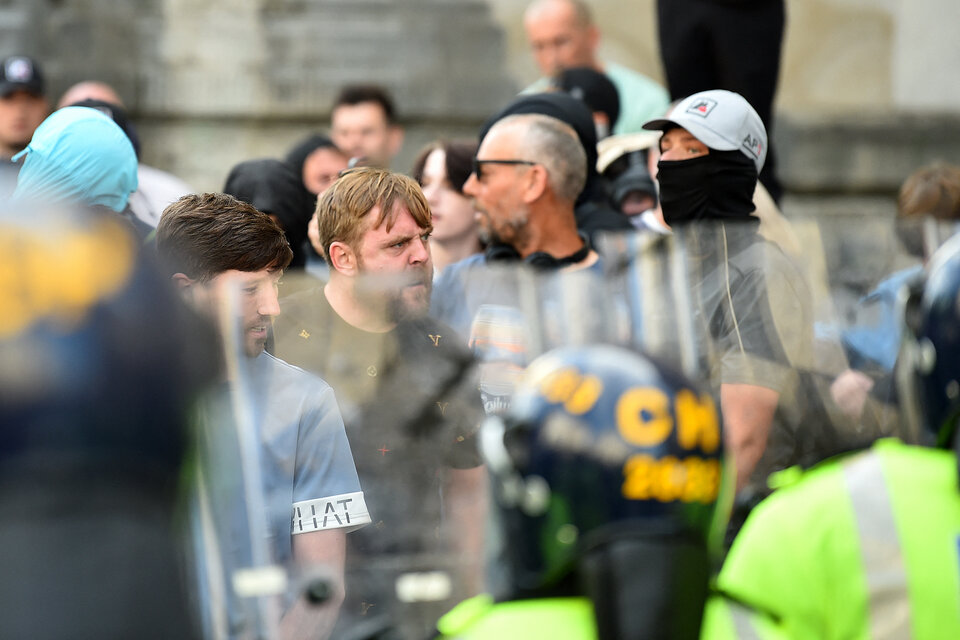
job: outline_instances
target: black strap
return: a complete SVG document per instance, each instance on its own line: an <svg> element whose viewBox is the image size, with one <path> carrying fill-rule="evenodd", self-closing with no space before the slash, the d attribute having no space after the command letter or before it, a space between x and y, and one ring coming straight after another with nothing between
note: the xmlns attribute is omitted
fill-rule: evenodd
<svg viewBox="0 0 960 640"><path fill-rule="evenodd" d="M535 252L524 258L523 262L535 267L545 269L558 269L568 265L579 263L587 258L592 248L588 238L584 233L577 233L583 242L583 246L575 252L565 257L557 258L545 252ZM490 244L485 252L487 262L496 262L519 261L521 257L514 247L504 244Z"/></svg>

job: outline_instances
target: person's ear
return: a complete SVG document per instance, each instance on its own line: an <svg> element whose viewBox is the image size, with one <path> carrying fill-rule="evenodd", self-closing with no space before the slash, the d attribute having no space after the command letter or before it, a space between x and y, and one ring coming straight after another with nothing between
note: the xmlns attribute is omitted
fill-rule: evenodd
<svg viewBox="0 0 960 640"><path fill-rule="evenodd" d="M171 281L183 301L195 306L201 303L202 298L205 293L200 281L194 279L181 272L171 275Z"/></svg>
<svg viewBox="0 0 960 640"><path fill-rule="evenodd" d="M391 125L389 133L389 148L391 157L395 157L399 152L402 146L404 140L405 134L403 127L396 125Z"/></svg>
<svg viewBox="0 0 960 640"><path fill-rule="evenodd" d="M178 272L171 276L171 280L178 291L185 292L195 285L198 282L183 273Z"/></svg>
<svg viewBox="0 0 960 640"><path fill-rule="evenodd" d="M359 271L357 257L352 247L346 243L338 241L331 243L328 250L328 254L331 267L341 274L348 276L352 276L357 275Z"/></svg>
<svg viewBox="0 0 960 640"><path fill-rule="evenodd" d="M543 196L547 189L548 185L548 175L545 167L539 164L531 167L524 178L523 201L526 204L531 204Z"/></svg>

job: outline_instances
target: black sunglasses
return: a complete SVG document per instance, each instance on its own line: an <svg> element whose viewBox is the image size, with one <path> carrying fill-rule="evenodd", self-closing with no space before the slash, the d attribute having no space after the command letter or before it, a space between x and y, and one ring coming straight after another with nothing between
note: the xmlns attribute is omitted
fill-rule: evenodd
<svg viewBox="0 0 960 640"><path fill-rule="evenodd" d="M472 162L472 171L476 176L477 180L482 180L482 166L485 164L519 165L536 166L538 163L530 161L514 159L478 159L477 157L473 157Z"/></svg>

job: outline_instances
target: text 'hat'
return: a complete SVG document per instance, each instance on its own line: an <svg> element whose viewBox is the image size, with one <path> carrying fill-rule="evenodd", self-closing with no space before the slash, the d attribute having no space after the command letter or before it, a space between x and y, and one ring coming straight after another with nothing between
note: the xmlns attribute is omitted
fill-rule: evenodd
<svg viewBox="0 0 960 640"><path fill-rule="evenodd" d="M722 151L739 150L753 160L759 173L763 166L767 151L767 134L761 119L751 105L739 94L725 90L710 90L694 94L680 101L664 118L651 120L643 125L643 129L664 131L677 126L684 128L709 148Z"/></svg>

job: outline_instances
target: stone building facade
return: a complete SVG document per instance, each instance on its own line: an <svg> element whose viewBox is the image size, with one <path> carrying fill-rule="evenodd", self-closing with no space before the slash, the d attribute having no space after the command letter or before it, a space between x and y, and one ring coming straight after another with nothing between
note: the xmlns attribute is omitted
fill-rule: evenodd
<svg viewBox="0 0 960 640"><path fill-rule="evenodd" d="M95 78L117 87L139 125L147 162L174 172L199 189L219 189L232 163L254 157L277 156L302 135L327 126L329 105L341 85L352 81L379 82L393 91L409 134L396 168L405 171L420 146L436 136L473 136L479 123L537 75L521 31L522 0L69 0L0 0L0 53L27 52L43 60L55 95L77 80ZM786 203L803 211L806 196L826 197L859 194L861 205L891 211L890 195L907 172L936 158L960 163L960 41L947 31L960 20L960 4L954 0L788 0L788 21L778 102L781 175L794 197ZM602 55L661 79L653 0L596 0L592 3L603 34Z"/></svg>

